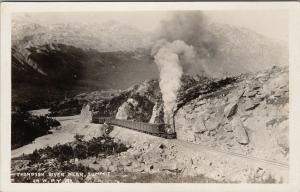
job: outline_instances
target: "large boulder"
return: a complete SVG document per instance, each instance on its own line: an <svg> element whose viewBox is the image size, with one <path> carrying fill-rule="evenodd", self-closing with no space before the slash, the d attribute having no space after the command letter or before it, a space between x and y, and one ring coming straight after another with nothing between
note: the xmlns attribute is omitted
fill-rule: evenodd
<svg viewBox="0 0 300 192"><path fill-rule="evenodd" d="M120 106L116 115L116 119L122 119L126 120L129 119L130 115L131 116L133 112L133 107L134 106L130 105L130 103L126 101L127 102L125 102Z"/></svg>
<svg viewBox="0 0 300 192"><path fill-rule="evenodd" d="M202 117L199 117L192 126L192 129L194 133L202 133L208 130L206 128Z"/></svg>
<svg viewBox="0 0 300 192"><path fill-rule="evenodd" d="M126 100L118 109L116 114L116 118L118 119L135 120L133 121L148 122L151 118L152 112L154 105L152 102L143 97L136 95L134 95Z"/></svg>
<svg viewBox="0 0 300 192"><path fill-rule="evenodd" d="M232 127L233 125L233 131L235 138L235 140L239 143L243 145L245 145L249 143L249 139L246 129L245 129L243 124L242 123L240 118L238 117L234 118L231 122Z"/></svg>
<svg viewBox="0 0 300 192"><path fill-rule="evenodd" d="M221 119L217 117L213 116L214 117L211 117L207 120L204 122L204 124L207 130L210 131L214 130L218 128L219 128L221 121Z"/></svg>

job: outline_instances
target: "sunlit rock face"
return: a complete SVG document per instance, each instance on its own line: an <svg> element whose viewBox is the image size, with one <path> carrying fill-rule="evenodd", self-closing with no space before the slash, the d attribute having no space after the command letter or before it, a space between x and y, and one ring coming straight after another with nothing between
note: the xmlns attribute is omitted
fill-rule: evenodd
<svg viewBox="0 0 300 192"><path fill-rule="evenodd" d="M175 117L175 122L177 134L179 139L218 149L246 154L269 159L275 159L287 162L289 154L288 132L288 118L289 112L288 108L289 102L288 75L288 69L273 67L272 69L258 73L239 76L237 81L219 89L219 93L204 99L202 95L189 101L179 109Z"/></svg>
<svg viewBox="0 0 300 192"><path fill-rule="evenodd" d="M163 106L162 104L157 102L153 108L151 119L150 118L149 123L163 123Z"/></svg>

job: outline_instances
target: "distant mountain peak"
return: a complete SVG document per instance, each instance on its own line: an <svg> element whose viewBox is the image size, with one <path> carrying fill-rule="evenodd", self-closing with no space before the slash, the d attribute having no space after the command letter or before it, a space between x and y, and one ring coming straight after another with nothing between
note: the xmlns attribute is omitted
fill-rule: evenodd
<svg viewBox="0 0 300 192"><path fill-rule="evenodd" d="M49 25L44 25L40 23L35 23L27 19L14 19L12 26L12 42L19 45L31 43L36 46L42 45L53 42L56 43L61 43L78 47L85 49L95 49L101 52L122 51L133 51L139 48L149 47L151 43L150 36L146 33L132 26L114 21L114 20L99 24L95 23L96 24L68 23L57 23Z"/></svg>

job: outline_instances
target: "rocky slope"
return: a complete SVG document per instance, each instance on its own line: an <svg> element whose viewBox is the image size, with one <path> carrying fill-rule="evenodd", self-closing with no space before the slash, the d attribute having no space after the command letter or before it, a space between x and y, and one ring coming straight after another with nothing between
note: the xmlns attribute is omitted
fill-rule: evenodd
<svg viewBox="0 0 300 192"><path fill-rule="evenodd" d="M83 103L89 103L93 112L98 115L124 118L137 121L148 122L150 121L154 123L162 122L163 110L163 105L161 92L159 87L159 83L157 79L149 79L151 80L146 80L140 84L136 84L124 90L97 91L78 95L71 99L66 99L63 101L55 104L51 107L52 115L56 116L57 114L62 115L66 115L79 114L82 107ZM228 77L221 79L213 79L206 77L184 75L182 78L182 84L178 94L178 109L190 101L202 94L211 94L220 89L239 80L238 77Z"/></svg>
<svg viewBox="0 0 300 192"><path fill-rule="evenodd" d="M288 76L288 69L275 67L270 70L254 74L248 74L241 76L239 81L227 86L217 94L207 97L201 95L185 104L182 108L179 109L175 117L175 124L177 133L179 139L199 144L205 146L224 151L239 152L237 153L273 160L288 162L289 151L288 128L288 112L289 99Z"/></svg>
<svg viewBox="0 0 300 192"><path fill-rule="evenodd" d="M287 162L289 154L288 131L288 106L289 100L288 77L288 68L272 67L274 68L262 72L245 74L233 77L229 77L220 79L213 79L197 76L184 76L182 79L182 86L178 95L178 108L175 113L175 126L177 133L178 139L203 145L208 147L225 151L237 152L241 154L253 156L266 159ZM96 92L84 94L76 97L78 101L90 103L93 114L103 116L110 116L118 118L144 122L159 123L163 121L163 109L161 95L157 80L149 80L131 87L124 91L115 92L107 97L101 97ZM82 104L77 106L79 112L82 106ZM58 107L58 112L63 110Z"/></svg>
<svg viewBox="0 0 300 192"><path fill-rule="evenodd" d="M109 170L131 172L164 173L162 172L177 173L179 177L184 176L195 176L203 174L207 177L224 182L286 182L288 178L288 168L273 165L269 163L263 163L257 160L245 159L226 154L226 152L230 154L244 155L248 157L281 163L288 166L289 154L289 129L288 125L289 109L288 68L274 68L260 72L240 75L236 77L214 80L183 77L183 85L178 98L178 109L175 115L175 127L177 132L178 140L165 140L116 127L110 135L133 146L130 150L108 160L99 160L96 166L104 167ZM155 105L151 119L159 118L160 114L154 111L159 107ZM85 160L83 164L87 165L93 160ZM87 178L97 182L97 178ZM185 90L185 86L190 88Z"/></svg>
<svg viewBox="0 0 300 192"><path fill-rule="evenodd" d="M224 151L228 151L260 158L284 162L288 162L289 151L288 130L288 108L289 100L288 77L288 68L283 68L274 67L263 72L246 74L238 76L212 80L207 78L193 77L184 76L183 83L178 98L178 108L175 114L175 126L177 133L178 139L202 145L207 147ZM147 81L142 84L123 92L118 96L108 100L92 103L92 110L100 112L104 116L113 116L117 118L156 123L161 122L163 117L161 97L157 83L149 84L154 81ZM110 112L105 114L105 109Z"/></svg>

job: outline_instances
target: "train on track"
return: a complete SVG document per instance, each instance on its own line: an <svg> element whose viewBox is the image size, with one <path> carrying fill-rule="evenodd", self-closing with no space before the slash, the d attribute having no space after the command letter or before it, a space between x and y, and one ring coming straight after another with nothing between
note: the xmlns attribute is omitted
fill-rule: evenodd
<svg viewBox="0 0 300 192"><path fill-rule="evenodd" d="M168 139L176 139L176 133L173 127L169 124L155 124L126 120L117 119L110 117L101 117L93 116L92 119L92 123L103 124L105 123L109 125L113 125L123 127L140 132Z"/></svg>
<svg viewBox="0 0 300 192"><path fill-rule="evenodd" d="M93 115L92 120L93 123L102 124L114 125L126 128L137 131L156 136L161 137L168 139L175 139L177 138L176 133L173 126L173 130L171 124L155 124L125 120L116 119L111 117L102 117L95 115ZM228 155L245 159L269 164L285 168L287 168L290 166L287 164L282 162L278 162L265 159L262 159L254 157L236 153L226 151L216 150L216 149L201 145L187 142L185 141L177 140L176 142L181 144L182 145L183 144L189 148L194 148L195 150L198 149L212 152L220 153Z"/></svg>

